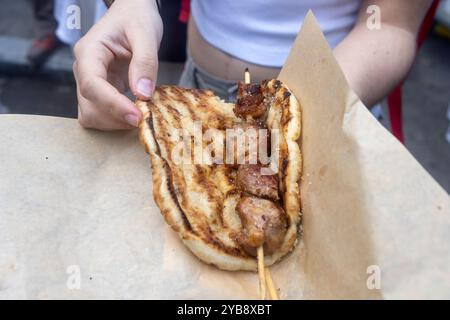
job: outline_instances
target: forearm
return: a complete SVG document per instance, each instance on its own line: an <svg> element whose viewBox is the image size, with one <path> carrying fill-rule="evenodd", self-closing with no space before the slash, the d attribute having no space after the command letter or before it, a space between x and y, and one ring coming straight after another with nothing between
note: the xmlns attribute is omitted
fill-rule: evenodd
<svg viewBox="0 0 450 320"><path fill-rule="evenodd" d="M388 1L372 0L363 3L357 24L347 37L335 48L334 53L348 81L350 86L366 105L370 107L385 97L407 74L414 60L416 52L416 37L423 18L430 4L429 0L420 0L412 2L405 0ZM366 19L370 16L366 14L367 6L374 3L378 3L381 9L381 28L377 30L370 30L366 25Z"/></svg>
<svg viewBox="0 0 450 320"><path fill-rule="evenodd" d="M371 31L364 27L355 28L334 50L335 55L345 75L350 86L364 103L367 107L371 107L376 103L381 100L405 77L414 60L416 49L416 39L414 35L405 31L392 26L385 26L382 31Z"/></svg>

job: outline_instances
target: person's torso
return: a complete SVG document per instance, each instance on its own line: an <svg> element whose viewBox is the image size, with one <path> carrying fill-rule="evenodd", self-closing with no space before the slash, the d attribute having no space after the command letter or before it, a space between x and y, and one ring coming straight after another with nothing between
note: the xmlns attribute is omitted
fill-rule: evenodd
<svg viewBox="0 0 450 320"><path fill-rule="evenodd" d="M267 67L281 67L286 59L304 18L309 9L312 9L331 47L336 46L348 33L355 23L361 0L224 0L191 0L191 10L198 32L207 43L229 55L240 60Z"/></svg>

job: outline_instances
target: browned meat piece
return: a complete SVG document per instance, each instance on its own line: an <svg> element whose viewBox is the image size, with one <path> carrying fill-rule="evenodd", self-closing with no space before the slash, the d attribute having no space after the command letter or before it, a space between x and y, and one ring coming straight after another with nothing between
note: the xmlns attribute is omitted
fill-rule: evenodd
<svg viewBox="0 0 450 320"><path fill-rule="evenodd" d="M278 177L276 174L268 175L263 175L261 172L262 169L270 170L269 166L265 166L257 164L251 164L247 165L243 165L239 166L237 174L237 184L240 189L245 192L257 196L257 197L268 198L272 200L279 200L278 189Z"/></svg>
<svg viewBox="0 0 450 320"><path fill-rule="evenodd" d="M256 256L256 249L262 245L264 246L264 254L269 255L276 251L282 245L287 229L287 216L283 209L272 201L251 196L244 196L239 201L237 205L237 210L241 219L243 228L237 239L239 243L246 252L252 256Z"/></svg>
<svg viewBox="0 0 450 320"><path fill-rule="evenodd" d="M262 94L260 84L247 84L240 82L238 84L237 102L233 112L239 117L245 119L249 117L255 119L262 117L266 113L267 109L263 102L264 98Z"/></svg>

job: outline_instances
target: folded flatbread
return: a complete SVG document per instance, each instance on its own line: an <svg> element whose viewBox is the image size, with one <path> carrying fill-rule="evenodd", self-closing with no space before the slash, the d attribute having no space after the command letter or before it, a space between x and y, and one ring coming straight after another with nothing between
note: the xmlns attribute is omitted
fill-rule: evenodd
<svg viewBox="0 0 450 320"><path fill-rule="evenodd" d="M153 182L153 194L155 201L166 221L190 250L201 260L224 270L257 270L257 259L238 242L243 226L236 207L242 195L236 184L237 167L226 163L221 164L214 160L225 158L226 152L216 152L227 148L227 130L243 125L242 117L236 115L234 104L226 103L207 90L187 89L174 86L161 86L156 88L153 98L147 102L137 100L136 104L143 114L143 118L140 124L140 139L150 157ZM280 197L276 204L283 208L286 215L286 230L281 243L274 252L269 252L265 257L265 265L269 266L278 261L292 250L299 234L300 208L301 155L300 150L301 114L299 102L286 86L278 80L270 80L261 82L260 87L264 106L268 109L263 123L272 135L277 131L279 148L276 163ZM186 157L186 149L195 150Z"/></svg>

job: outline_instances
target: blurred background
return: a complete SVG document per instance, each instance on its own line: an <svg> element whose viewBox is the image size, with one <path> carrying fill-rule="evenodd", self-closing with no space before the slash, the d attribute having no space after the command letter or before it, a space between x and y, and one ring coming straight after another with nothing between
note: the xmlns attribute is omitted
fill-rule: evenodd
<svg viewBox="0 0 450 320"><path fill-rule="evenodd" d="M70 6L83 0L0 0L0 114L32 114L76 118L77 114L76 88L72 73L73 54L71 48L83 32L78 29L68 30L64 25L76 8ZM443 187L450 193L450 0L441 0L437 11L431 19L430 29L426 28L425 39L418 52L416 61L402 87L402 116L391 116L394 122L396 117L400 120L402 131L395 125L394 133L404 141L406 147ZM163 0L161 10L165 31L160 53L159 83L176 84L182 71L186 47L186 18L182 0ZM390 113L393 103L398 110L398 94L384 103L379 117L382 124L391 131ZM89 17L93 22L104 14L106 8L101 0L84 0L94 3Z"/></svg>

